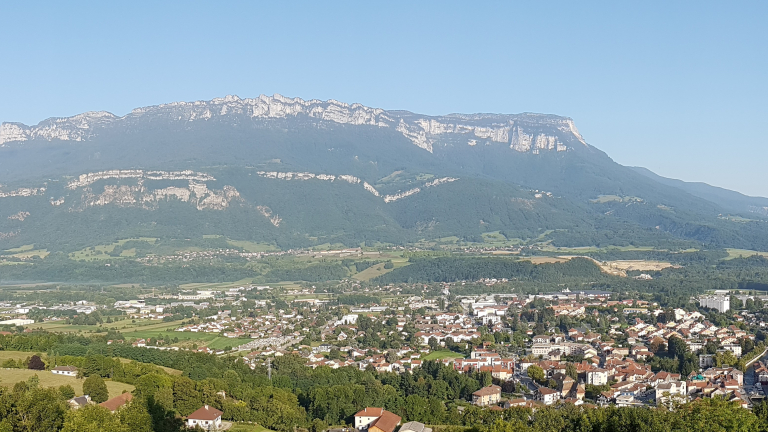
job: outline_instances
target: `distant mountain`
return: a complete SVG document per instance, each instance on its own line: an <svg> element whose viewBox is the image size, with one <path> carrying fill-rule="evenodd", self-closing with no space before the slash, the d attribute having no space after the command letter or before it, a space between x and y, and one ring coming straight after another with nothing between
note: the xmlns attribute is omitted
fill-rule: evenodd
<svg viewBox="0 0 768 432"><path fill-rule="evenodd" d="M271 242L285 248L332 242L348 244L404 243L455 236L465 240L481 240L482 233L495 232L515 241L566 246L623 245L735 247L768 250L768 230L765 221L721 217L728 212L723 204L657 180L616 163L584 140L570 118L539 114L459 114L426 116L404 111L389 111L335 101L304 100L277 95L246 99L230 96L210 101L182 102L137 109L122 118L103 111L46 120L33 127L10 122L0 125L0 237L0 249L33 243L54 250L67 250L96 242L141 235L192 238L215 233L238 239Z"/></svg>
<svg viewBox="0 0 768 432"><path fill-rule="evenodd" d="M730 212L741 213L754 213L763 216L768 216L768 198L747 196L738 192L714 186L701 182L687 182L680 180L663 177L656 174L646 168L640 167L629 167L637 172L646 176L660 183L677 188L697 197L702 198L717 204Z"/></svg>

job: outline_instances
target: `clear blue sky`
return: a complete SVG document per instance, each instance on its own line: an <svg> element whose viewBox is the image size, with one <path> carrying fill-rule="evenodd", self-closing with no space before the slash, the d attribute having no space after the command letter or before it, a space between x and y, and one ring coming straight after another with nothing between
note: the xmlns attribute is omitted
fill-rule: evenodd
<svg viewBox="0 0 768 432"><path fill-rule="evenodd" d="M645 166L665 176L691 181L702 181L754 195L768 196L768 156L765 127L768 116L768 2L622 2L581 2L571 1L473 2L425 1L189 2L0 2L0 120L34 124L48 117L73 115L85 111L106 110L122 116L135 107L181 100L198 100L234 94L245 97L277 93L305 98L334 99L388 109L403 109L428 114L459 112L540 112L571 116L589 143L601 149L622 164Z"/></svg>

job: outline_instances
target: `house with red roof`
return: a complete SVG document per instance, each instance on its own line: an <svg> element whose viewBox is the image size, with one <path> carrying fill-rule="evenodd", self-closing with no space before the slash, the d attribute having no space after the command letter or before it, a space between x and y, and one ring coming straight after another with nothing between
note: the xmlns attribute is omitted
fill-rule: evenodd
<svg viewBox="0 0 768 432"><path fill-rule="evenodd" d="M355 427L358 431L381 432L394 432L395 428L399 425L401 418L395 414L380 408L367 407L354 415L355 423Z"/></svg>
<svg viewBox="0 0 768 432"><path fill-rule="evenodd" d="M187 427L192 428L199 426L206 430L217 430L221 428L221 417L223 412L208 405L205 405L192 413L187 418Z"/></svg>

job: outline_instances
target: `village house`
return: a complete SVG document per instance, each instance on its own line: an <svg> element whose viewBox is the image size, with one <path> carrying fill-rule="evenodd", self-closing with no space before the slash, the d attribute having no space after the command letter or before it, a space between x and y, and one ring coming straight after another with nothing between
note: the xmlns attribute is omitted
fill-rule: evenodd
<svg viewBox="0 0 768 432"><path fill-rule="evenodd" d="M473 393L472 398L472 403L477 406L486 406L495 405L500 402L501 394L501 387L494 385L490 385L479 390Z"/></svg>
<svg viewBox="0 0 768 432"><path fill-rule="evenodd" d="M114 412L127 403L133 399L133 394L126 392L114 398L108 400L99 404L99 405L108 409L112 412Z"/></svg>
<svg viewBox="0 0 768 432"><path fill-rule="evenodd" d="M53 374L69 376L76 377L78 372L77 368L73 366L58 366L51 370Z"/></svg>
<svg viewBox="0 0 768 432"><path fill-rule="evenodd" d="M187 417L187 427L192 428L199 426L206 430L217 430L221 428L221 420L222 412L208 405L205 405L194 412Z"/></svg>
<svg viewBox="0 0 768 432"><path fill-rule="evenodd" d="M560 399L561 393L556 390L551 389L546 387L542 387L536 390L535 399L542 402L546 405L551 405Z"/></svg>
<svg viewBox="0 0 768 432"><path fill-rule="evenodd" d="M401 418L395 414L380 408L368 407L354 415L355 429L359 431L378 432L394 432L395 428L399 425Z"/></svg>

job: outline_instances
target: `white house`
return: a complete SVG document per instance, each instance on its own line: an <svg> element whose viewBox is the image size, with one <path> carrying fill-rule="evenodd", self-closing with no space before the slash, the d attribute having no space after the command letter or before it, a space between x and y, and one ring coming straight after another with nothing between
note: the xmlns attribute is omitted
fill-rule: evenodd
<svg viewBox="0 0 768 432"><path fill-rule="evenodd" d="M662 383L657 385L656 390L656 400L657 404L665 403L670 399L677 401L686 401L687 393L687 386L685 381L673 381Z"/></svg>
<svg viewBox="0 0 768 432"><path fill-rule="evenodd" d="M53 374L55 374L75 377L77 376L78 370L76 367L72 366L58 366L51 370Z"/></svg>
<svg viewBox="0 0 768 432"><path fill-rule="evenodd" d="M560 399L560 392L549 388L544 387L540 387L536 392L535 398L542 402L546 405L550 405L554 403Z"/></svg>
<svg viewBox="0 0 768 432"><path fill-rule="evenodd" d="M223 413L215 408L209 407L209 405L205 405L188 416L187 421L187 427L192 428L199 426L206 430L217 430L221 428L221 417Z"/></svg>
<svg viewBox="0 0 768 432"><path fill-rule="evenodd" d="M588 370L586 373L586 383L593 385L603 385L607 384L608 380L608 371L604 369L596 369Z"/></svg>

